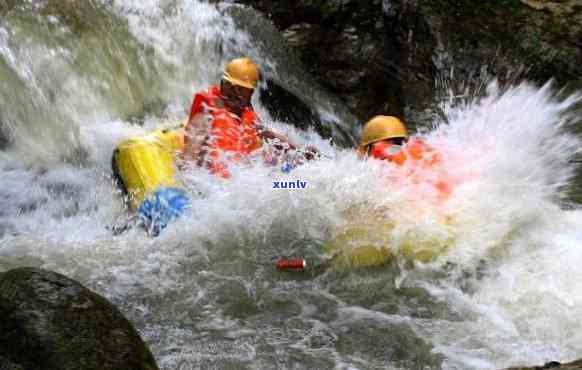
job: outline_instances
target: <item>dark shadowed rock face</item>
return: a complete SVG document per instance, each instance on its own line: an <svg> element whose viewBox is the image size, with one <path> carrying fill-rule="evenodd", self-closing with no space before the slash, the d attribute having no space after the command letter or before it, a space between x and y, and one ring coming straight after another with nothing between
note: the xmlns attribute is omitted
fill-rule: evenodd
<svg viewBox="0 0 582 370"><path fill-rule="evenodd" d="M26 370L26 369L19 365L14 363L11 361L1 356L0 357L0 370Z"/></svg>
<svg viewBox="0 0 582 370"><path fill-rule="evenodd" d="M9 144L9 140L8 136L7 131L4 127L4 125L0 119L0 150L4 150L8 145ZM1 111L0 114L1 116Z"/></svg>
<svg viewBox="0 0 582 370"><path fill-rule="evenodd" d="M365 120L376 114L390 112L401 117L403 104L401 100L400 73L399 69L401 54L391 26L386 24L381 0L373 0L357 1L353 0L333 1L244 1L237 1L254 7L263 12L275 23L289 43L297 52L305 67L317 80L321 84L341 98L344 102L360 120Z"/></svg>
<svg viewBox="0 0 582 370"><path fill-rule="evenodd" d="M19 268L0 274L0 358L0 369L53 369L57 370L80 369L101 369L154 370L158 368L152 355L133 327L114 306L104 298L62 275L49 271L33 268Z"/></svg>
<svg viewBox="0 0 582 370"><path fill-rule="evenodd" d="M540 366L528 367L513 367L505 370L542 370L551 369L574 370L582 370L582 360L578 360L573 362L564 364L554 361L548 362L544 365Z"/></svg>
<svg viewBox="0 0 582 370"><path fill-rule="evenodd" d="M568 85L582 89L582 3L578 0L383 0L300 0L296 1L238 0L263 12L276 24L292 47L297 50L305 66L325 86L340 97L362 121L375 114L386 113L401 116L406 105L419 112L432 107L435 100L435 84L445 80L444 89L451 87L460 95L468 87L474 91L488 79L497 78L502 84L527 79L542 83L554 77L559 86Z"/></svg>
<svg viewBox="0 0 582 370"><path fill-rule="evenodd" d="M448 76L450 70L455 69L453 80L480 83L490 77L495 77L503 83L526 79L543 83L552 78L556 79L559 85L575 84L579 86L582 81L582 4L579 0L563 1L541 0L485 0L477 2L469 0L440 0L411 2L404 0L398 0L396 8L402 29L401 35L408 31L410 37L401 39L410 61L433 59L436 69ZM414 28L413 16L418 18L424 26ZM411 71L421 71L412 65Z"/></svg>

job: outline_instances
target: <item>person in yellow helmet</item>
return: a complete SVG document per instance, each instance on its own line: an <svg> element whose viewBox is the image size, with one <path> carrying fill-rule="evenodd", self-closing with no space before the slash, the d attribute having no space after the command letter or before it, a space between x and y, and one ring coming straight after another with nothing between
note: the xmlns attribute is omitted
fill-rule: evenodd
<svg viewBox="0 0 582 370"><path fill-rule="evenodd" d="M257 66L249 57L233 59L226 67L219 86L211 86L207 92L195 94L186 128L184 157L195 162L200 166L206 167L213 173L225 178L231 177L228 168L228 162L239 161L261 147L264 141L273 142L275 149L283 152L297 148L285 136L274 132L261 125L257 121L257 116L251 107L251 98L258 84L260 74Z"/></svg>
<svg viewBox="0 0 582 370"><path fill-rule="evenodd" d="M363 129L358 152L360 156L370 156L378 159L402 162L403 156L399 155L403 146L408 140L408 132L403 122L397 117L380 115L374 117L365 124Z"/></svg>
<svg viewBox="0 0 582 370"><path fill-rule="evenodd" d="M358 150L358 154L362 157L368 157L382 160L386 160L401 166L407 163L409 176L415 176L417 179L422 178L422 170L441 164L441 156L431 147L419 138L414 138L410 139L406 127L398 117L380 115L373 118L364 125ZM431 181L437 190L442 200L447 199L451 192L451 187L448 180L446 180L444 174L438 179Z"/></svg>

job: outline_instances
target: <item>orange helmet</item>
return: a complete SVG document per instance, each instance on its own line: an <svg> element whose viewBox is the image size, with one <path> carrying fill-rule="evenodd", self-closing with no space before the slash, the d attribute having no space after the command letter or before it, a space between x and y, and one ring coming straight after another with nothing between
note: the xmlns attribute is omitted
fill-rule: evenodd
<svg viewBox="0 0 582 370"><path fill-rule="evenodd" d="M366 148L370 145L376 142L393 138L408 138L407 130L403 122L398 118L391 116L384 116L380 115L374 117L366 123L363 129L360 144L357 151L362 155L366 153Z"/></svg>
<svg viewBox="0 0 582 370"><path fill-rule="evenodd" d="M259 78L259 73L257 65L249 58L245 57L243 58L238 58L233 60L226 66L223 79L234 85L244 87L250 89L255 89Z"/></svg>

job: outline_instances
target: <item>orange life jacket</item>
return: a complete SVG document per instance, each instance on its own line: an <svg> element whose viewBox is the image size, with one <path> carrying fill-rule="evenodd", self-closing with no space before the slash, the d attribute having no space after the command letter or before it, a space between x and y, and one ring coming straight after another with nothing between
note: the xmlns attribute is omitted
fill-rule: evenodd
<svg viewBox="0 0 582 370"><path fill-rule="evenodd" d="M211 86L207 93L197 93L194 98L186 130L185 141L185 150L189 149L193 137L187 133L196 130L195 125L200 125L199 115L204 115L211 121L205 132L204 144L208 151L200 164L206 166L212 173L228 179L230 175L225 160L237 162L257 149L262 145L256 126L256 114L252 109L246 108L240 117L226 109L222 100L219 86Z"/></svg>
<svg viewBox="0 0 582 370"><path fill-rule="evenodd" d="M427 181L432 184L439 194L439 201L445 201L450 195L452 191L451 185L443 171L437 171L436 178L427 179L425 175L428 170L435 171L442 162L441 156L431 147L422 140L418 138L411 138L403 147L386 142L377 143L371 150L370 155L376 158L388 160L400 166L406 165L407 170L406 175L408 179L417 184Z"/></svg>

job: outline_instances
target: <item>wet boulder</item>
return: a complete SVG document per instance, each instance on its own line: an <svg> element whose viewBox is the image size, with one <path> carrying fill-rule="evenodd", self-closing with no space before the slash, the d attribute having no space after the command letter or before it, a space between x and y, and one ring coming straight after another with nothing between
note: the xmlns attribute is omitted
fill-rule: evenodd
<svg viewBox="0 0 582 370"><path fill-rule="evenodd" d="M297 52L306 69L324 86L343 100L361 122L376 114L387 113L405 117L409 124L421 123L433 116L423 114L435 110L435 102L452 99L448 94L452 91L454 98L467 97L481 90L485 81L495 77L503 86L526 79L542 84L553 77L557 86L578 89L582 88L582 6L580 0L486 0L477 2L470 0L368 0L302 0L294 1L252 0L236 0L266 14L283 34L289 46Z"/></svg>
<svg viewBox="0 0 582 370"><path fill-rule="evenodd" d="M539 370L552 369L575 370L582 370L582 360L578 360L573 362L562 364L560 362L554 361L548 362L542 366L526 367L513 367L505 370Z"/></svg>
<svg viewBox="0 0 582 370"><path fill-rule="evenodd" d="M9 146L10 140L8 132L7 125L4 124L1 118L1 111L0 113L0 150L3 150Z"/></svg>
<svg viewBox="0 0 582 370"><path fill-rule="evenodd" d="M0 275L0 357L0 369L57 369L61 370L74 369L101 369L154 370L158 369L153 356L132 325L111 303L101 296L87 289L77 282L55 272L34 268L16 268Z"/></svg>
<svg viewBox="0 0 582 370"><path fill-rule="evenodd" d="M402 55L395 31L396 24L386 19L383 9L383 0L360 1L356 0L320 1L303 1L239 0L238 3L249 5L266 14L281 31L289 46L297 52L305 69L325 88L342 99L344 104L363 122L374 115L389 112L394 115L403 116L403 108L400 67Z"/></svg>
<svg viewBox="0 0 582 370"><path fill-rule="evenodd" d="M23 367L17 364L16 364L9 360L1 356L0 357L0 370L25 370Z"/></svg>
<svg viewBox="0 0 582 370"><path fill-rule="evenodd" d="M265 89L260 89L260 100L264 107L266 107L272 118L278 121L292 124L299 129L306 130L311 127L323 138L328 138L332 136L330 128L325 123L321 121L317 113L309 106L298 97L278 84L273 80L267 80ZM349 142L349 134L348 134L345 140Z"/></svg>

